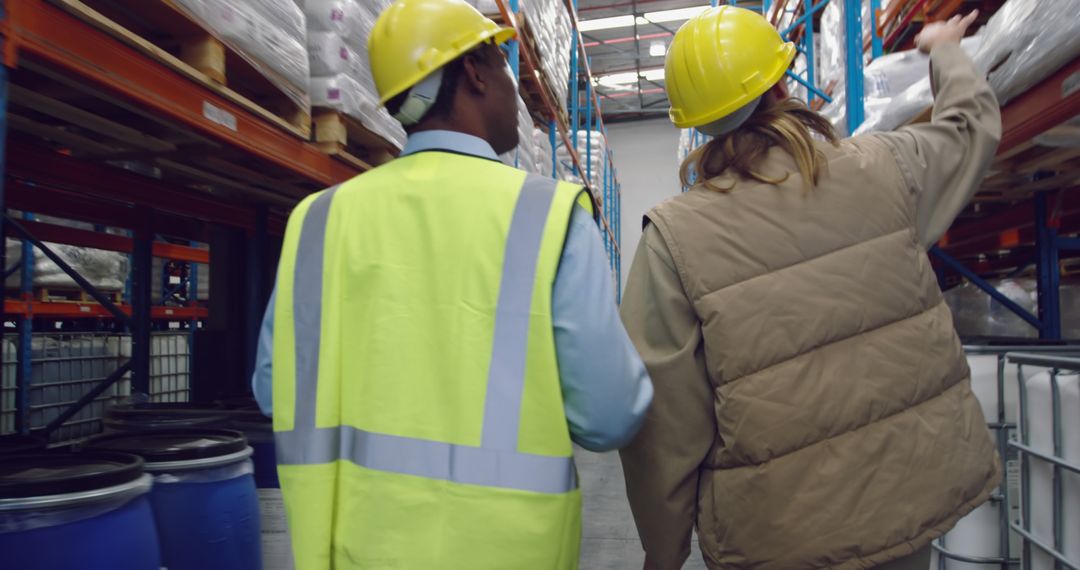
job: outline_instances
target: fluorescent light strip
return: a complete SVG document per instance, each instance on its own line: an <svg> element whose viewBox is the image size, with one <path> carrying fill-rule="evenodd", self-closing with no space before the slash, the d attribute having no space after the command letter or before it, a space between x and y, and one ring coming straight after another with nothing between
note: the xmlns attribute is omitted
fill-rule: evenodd
<svg viewBox="0 0 1080 570"><path fill-rule="evenodd" d="M653 23L661 23L687 20L707 10L709 6L702 6L653 12L649 12L637 17L636 21L638 25L647 25ZM579 21L579 30L583 32L621 28L634 26L635 18L630 15Z"/></svg>
<svg viewBox="0 0 1080 570"><path fill-rule="evenodd" d="M596 76L596 82L602 86L612 88L619 86L635 84L639 81L639 74L635 72L620 72L603 75ZM659 82L664 80L665 76L665 72L664 68L657 68L640 72L640 80Z"/></svg>

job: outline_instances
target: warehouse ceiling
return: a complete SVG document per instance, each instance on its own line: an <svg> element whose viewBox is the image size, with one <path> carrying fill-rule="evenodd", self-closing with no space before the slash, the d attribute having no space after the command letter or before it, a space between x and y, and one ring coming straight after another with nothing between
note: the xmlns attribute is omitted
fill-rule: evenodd
<svg viewBox="0 0 1080 570"><path fill-rule="evenodd" d="M664 56L673 34L690 16L695 8L707 7L709 3L696 0L579 0L578 11L584 41L605 121L632 120L666 116L668 106L663 75ZM761 0L749 0L739 2L743 7L761 9Z"/></svg>

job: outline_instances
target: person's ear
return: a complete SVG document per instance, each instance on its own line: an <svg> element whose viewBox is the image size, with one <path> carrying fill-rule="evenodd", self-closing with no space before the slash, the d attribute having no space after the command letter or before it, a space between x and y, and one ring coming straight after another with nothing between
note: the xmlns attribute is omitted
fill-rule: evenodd
<svg viewBox="0 0 1080 570"><path fill-rule="evenodd" d="M487 74L489 71L484 63L480 58L473 54L469 54L464 57L462 65L464 85L471 91L481 96L487 92L490 88L489 81Z"/></svg>

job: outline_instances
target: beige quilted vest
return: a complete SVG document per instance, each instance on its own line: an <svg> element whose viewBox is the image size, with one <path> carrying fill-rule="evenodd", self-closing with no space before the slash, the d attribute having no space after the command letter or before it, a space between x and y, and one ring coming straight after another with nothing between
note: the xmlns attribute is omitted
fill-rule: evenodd
<svg viewBox="0 0 1080 570"><path fill-rule="evenodd" d="M979 406L970 388L969 370L926 253L915 234L916 196L907 189L894 159L882 141L864 137L836 148L823 145L831 169L816 189L804 193L798 175L776 187L743 180L728 194L696 188L655 208L648 217L662 233L702 327L709 376L714 388L717 438L701 472L697 523L701 547L710 566L726 568L868 568L906 555L926 545L987 498L1000 480L1000 465ZM794 163L785 152L773 149L764 173L797 172Z"/></svg>

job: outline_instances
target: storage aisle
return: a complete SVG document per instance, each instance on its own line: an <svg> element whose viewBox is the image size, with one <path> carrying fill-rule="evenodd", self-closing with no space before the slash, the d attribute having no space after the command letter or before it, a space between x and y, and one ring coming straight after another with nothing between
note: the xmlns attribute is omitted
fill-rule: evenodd
<svg viewBox="0 0 1080 570"><path fill-rule="evenodd" d="M580 570L636 570L643 567L644 556L626 496L621 464L617 453L592 453L578 448L575 453L583 496L583 534ZM690 558L682 570L706 570L695 540Z"/></svg>

